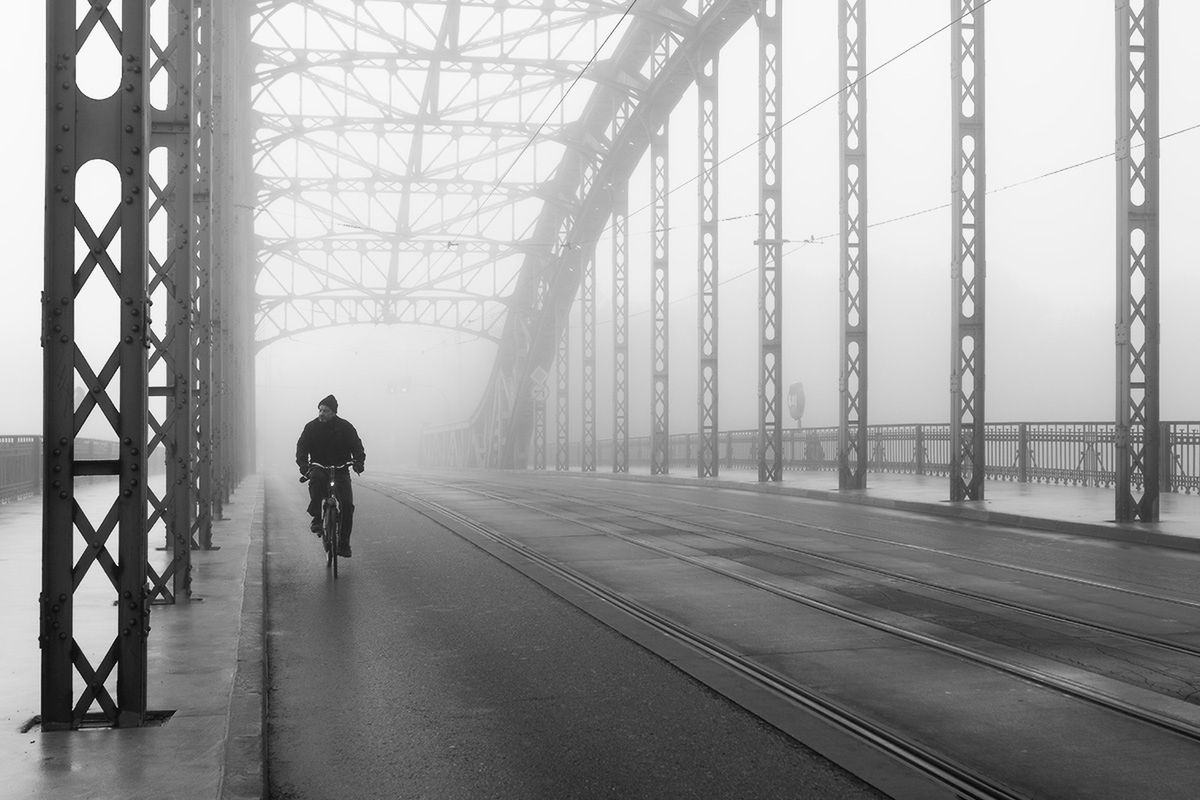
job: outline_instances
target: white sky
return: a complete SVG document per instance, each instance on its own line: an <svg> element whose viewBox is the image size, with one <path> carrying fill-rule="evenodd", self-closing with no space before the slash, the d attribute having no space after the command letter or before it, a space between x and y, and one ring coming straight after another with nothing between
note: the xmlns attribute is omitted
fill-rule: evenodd
<svg viewBox="0 0 1200 800"><path fill-rule="evenodd" d="M991 196L988 201L987 420L1107 420L1114 414L1115 221L1114 168L1109 159ZM1113 3L1099 0L993 0L987 8L988 186L993 189L1106 154L1114 142ZM424 424L446 423L470 414L483 383L491 349L444 331L356 327L318 334L270 347L259 361L260 429L270 448L286 450L322 395L335 390L346 415L381 442L399 441ZM870 233L870 418L871 422L943 422L949 415L950 217L945 210L875 228ZM0 300L8 389L0 399L3 434L40 432L41 354L38 342L42 275L44 8L9 11L0 33L0 56L11 77L2 90L8 121L0 133L11 189L1 200L10 277ZM944 33L873 76L869 81L870 219L881 221L948 202L950 181L949 34ZM1200 212L1200 136L1200 129L1163 141L1161 162L1162 418L1200 420L1197 351L1200 340L1200 272L1193 235ZM837 245L795 247L785 261L784 382L804 381L808 403L805 425L837 423ZM722 227L721 428L753 428L756 372L754 219ZM836 102L830 101L787 127L785 138L785 237L795 240L837 232ZM671 432L695 430L695 191L690 185L672 195ZM835 0L786 3L785 118L794 117L836 90ZM1200 123L1200 47L1200 6L1189 0L1162 0L1161 130L1164 134ZM756 136L755 33L749 25L722 55L721 153L737 150ZM949 4L942 0L871 4L868 64L880 64L946 23ZM649 423L648 317L644 312L632 319L631 433L646 434ZM728 218L756 210L755 153L752 149L723 166L720 215ZM601 438L609 433L611 343L607 242L599 247L600 397L597 418ZM673 117L671 184L680 185L695 175L695 97L687 96ZM631 218L631 312L648 308L649 216ZM406 376L417 387L402 405L384 396L383 381ZM631 184L631 210L647 204L649 179L643 165ZM337 386L316 385L311 366L334 363Z"/></svg>

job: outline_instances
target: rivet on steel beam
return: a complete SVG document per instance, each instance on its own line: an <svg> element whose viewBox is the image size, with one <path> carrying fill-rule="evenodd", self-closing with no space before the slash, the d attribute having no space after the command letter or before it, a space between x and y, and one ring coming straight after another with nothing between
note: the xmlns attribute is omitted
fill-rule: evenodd
<svg viewBox="0 0 1200 800"><path fill-rule="evenodd" d="M61 640L65 640L67 638L67 634L64 632L62 632L60 630L58 638Z"/></svg>
<svg viewBox="0 0 1200 800"><path fill-rule="evenodd" d="M68 494L64 491L65 492L60 492L59 495L60 499L66 499L68 498Z"/></svg>

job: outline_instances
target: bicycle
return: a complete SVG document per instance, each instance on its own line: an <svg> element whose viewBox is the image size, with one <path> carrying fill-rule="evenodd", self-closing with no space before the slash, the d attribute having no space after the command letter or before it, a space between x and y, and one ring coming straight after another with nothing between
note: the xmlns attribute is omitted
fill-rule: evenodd
<svg viewBox="0 0 1200 800"><path fill-rule="evenodd" d="M335 476L338 470L348 470L355 462L349 461L343 464L331 467L315 462L310 462L310 468L319 467L327 472L329 482L325 497L322 501L321 512L322 542L327 554L327 568L332 568L334 578L338 578L338 551L340 544L341 509L335 489ZM308 480L310 476L306 475L301 478L302 483Z"/></svg>

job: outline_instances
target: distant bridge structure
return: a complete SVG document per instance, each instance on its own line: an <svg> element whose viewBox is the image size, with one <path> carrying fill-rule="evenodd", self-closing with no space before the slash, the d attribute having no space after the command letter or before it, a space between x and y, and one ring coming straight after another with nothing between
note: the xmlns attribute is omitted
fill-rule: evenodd
<svg viewBox="0 0 1200 800"><path fill-rule="evenodd" d="M656 475L671 470L668 284L672 110L693 86L698 95L697 160L682 169L697 178L699 424L692 463L701 477L716 477L723 459L718 397L719 55L740 28L757 27L758 427L752 450L761 481L781 481L785 462L782 376L784 149L782 0L451 0L396 2L325 0L96 0L47 4L47 133L44 325L44 579L41 600L42 726L146 725L146 642L150 604L189 600L192 551L211 547L211 522L253 462L254 353L300 332L359 322L439 326L497 342L497 355L486 391L468 423L426 435L421 450L427 464L544 469L551 448L561 469L569 459L567 357L576 343L582 355L579 464L597 470L596 241L610 233L613 293L612 470L629 469L629 273L644 268L651 276L649 466ZM1158 241L1158 0L1116 2L1117 80L1116 414L1112 438L1116 517L1123 521L1157 519L1160 479ZM986 240L985 0L950 0L946 22L951 34L953 103L951 403L946 466L951 501L984 499ZM868 463L867 0L828 0L838 7L841 293L838 470L842 489L865 488ZM112 586L117 606L115 638L104 653L84 653L73 632L72 597L81 580L97 569ZM652 248L648 261L629 250L629 179L647 156L651 167ZM86 424L111 427L116 457L88 458L76 446ZM109 477L112 502L98 511L76 502L76 478ZM170 557L164 570L147 563L148 541L161 530ZM578 344L568 338L567 312L578 305L583 321ZM149 463L165 463L163 489L150 488Z"/></svg>

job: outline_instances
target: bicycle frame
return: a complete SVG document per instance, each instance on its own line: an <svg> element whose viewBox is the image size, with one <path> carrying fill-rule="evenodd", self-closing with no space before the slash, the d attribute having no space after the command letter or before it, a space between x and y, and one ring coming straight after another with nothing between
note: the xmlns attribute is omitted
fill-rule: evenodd
<svg viewBox="0 0 1200 800"><path fill-rule="evenodd" d="M337 497L335 478L338 471L349 469L354 462L350 461L336 466L329 466L314 462L310 462L310 468L318 467L326 471L328 478L328 484L321 508L322 532L322 539L327 555L327 566L332 567L334 579L338 574L338 557L337 552L340 545L341 510L340 503Z"/></svg>

